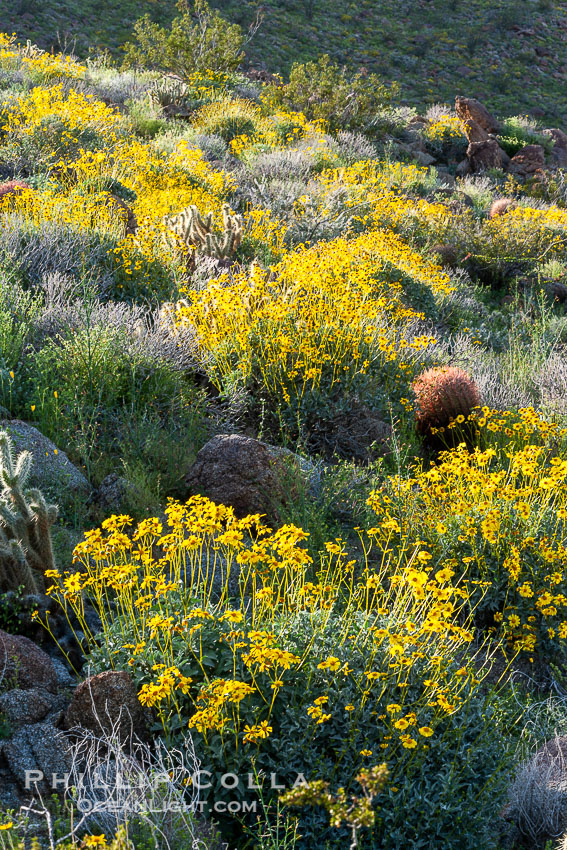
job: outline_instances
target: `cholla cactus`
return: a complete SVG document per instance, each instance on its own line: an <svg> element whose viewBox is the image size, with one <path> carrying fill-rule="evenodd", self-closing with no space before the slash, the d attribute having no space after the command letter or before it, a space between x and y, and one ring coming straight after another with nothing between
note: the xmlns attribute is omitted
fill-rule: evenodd
<svg viewBox="0 0 567 850"><path fill-rule="evenodd" d="M213 215L210 211L204 218L200 213L196 206L192 205L183 210L177 215L164 218L164 223L185 245L217 259L228 259L232 257L242 242L242 217L232 213L228 204L224 204L222 208L224 234L220 236L213 232Z"/></svg>
<svg viewBox="0 0 567 850"><path fill-rule="evenodd" d="M23 585L26 593L43 593L45 589L45 570L55 569L55 565L50 530L58 515L58 508L54 505L48 505L38 489L24 490L31 471L33 460L31 453L25 450L15 459L12 441L6 432L0 432L0 480L3 488L0 498L0 584L3 590L15 589Z"/></svg>
<svg viewBox="0 0 567 850"><path fill-rule="evenodd" d="M152 102L157 106L164 108L174 108L181 109L185 104L185 102L190 93L190 88L181 78L173 76L165 76L153 82L149 90L149 95Z"/></svg>
<svg viewBox="0 0 567 850"><path fill-rule="evenodd" d="M430 369L419 376L413 384L413 388L416 398L416 425L418 433L423 436L429 436L433 433L432 429L446 428L451 422L461 416L465 419L469 416L473 409L480 404L480 396L478 388L473 379L464 371L455 367L439 367Z"/></svg>

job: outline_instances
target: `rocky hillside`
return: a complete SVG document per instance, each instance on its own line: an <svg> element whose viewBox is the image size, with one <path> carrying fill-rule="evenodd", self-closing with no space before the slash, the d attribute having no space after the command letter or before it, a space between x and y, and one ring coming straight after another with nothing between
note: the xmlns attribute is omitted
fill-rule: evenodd
<svg viewBox="0 0 567 850"><path fill-rule="evenodd" d="M274 0L242 2L235 0L217 0L211 4L219 8L226 17L247 27L260 8L264 23L246 51L252 64L285 73L293 61L310 59L327 51L337 62L366 67L381 74L385 79L401 81L405 103L421 108L426 104L451 100L456 92L487 99L500 114L523 113L558 123L567 115L567 4L562 0L502 0L494 4L483 0L384 0L378 4L373 0ZM135 20L146 12L162 24L175 15L174 0L125 0L118 4L105 0L3 0L1 28L48 49L59 44L74 45L79 56L87 56L90 50L108 49L118 57L121 46L128 40Z"/></svg>

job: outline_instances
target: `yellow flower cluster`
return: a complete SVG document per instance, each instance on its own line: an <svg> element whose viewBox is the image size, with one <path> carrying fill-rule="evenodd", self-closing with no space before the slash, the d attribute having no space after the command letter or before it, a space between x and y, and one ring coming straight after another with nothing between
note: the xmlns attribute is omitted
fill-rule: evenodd
<svg viewBox="0 0 567 850"><path fill-rule="evenodd" d="M445 115L436 120L429 123L424 130L424 136L431 141L446 141L460 138L464 140L466 139L460 119L456 116Z"/></svg>
<svg viewBox="0 0 567 850"><path fill-rule="evenodd" d="M84 600L89 597L100 613L109 661L123 651L134 668L140 655L155 675L140 685L140 702L157 710L166 733L173 713L206 738L211 729L240 743L258 745L274 731L273 709L286 699L286 689L305 677L305 689L315 669L321 691L305 709L314 731L331 718L342 682L360 697L346 707L355 724L358 714L377 701L388 703L387 711L379 716L384 750L413 749L432 734L443 717L458 710L474 677L465 668L451 673L453 655L473 639L462 615L467 593L451 584L451 571L430 572L426 558L418 558L419 567L394 567L388 554L356 572L341 540L330 541L316 566L303 546L307 534L290 524L273 531L262 524L259 515L238 520L231 509L195 496L185 504L169 502L165 524L152 517L133 528L130 516L118 515L105 520L101 528L89 532L75 550L76 572L49 573L54 583L48 590L79 623L90 641L96 642L85 622ZM292 622L304 611L305 642L294 651L284 645ZM210 676L208 653L229 652L231 676ZM371 528L365 551L377 545L377 531ZM321 654L317 648L331 641L335 654ZM353 646L363 661L354 668L350 662ZM228 593L236 575L239 589L235 598ZM187 702L193 707L187 718ZM115 641L122 634L123 646Z"/></svg>
<svg viewBox="0 0 567 850"><path fill-rule="evenodd" d="M305 393L324 385L329 389L339 383L347 388L358 376L393 362L403 371L415 352L428 346L432 338L406 334L407 324L418 315L402 303L402 286L380 271L393 267L428 286L441 297L450 291L450 280L440 268L426 261L393 233L375 230L351 240L341 238L287 254L270 277L257 267L248 274L234 275L230 285L226 279L212 280L206 289L198 293L189 293L187 301L177 309L177 322L196 329L199 347L208 361L213 357L215 378L220 383L237 369L245 383L258 370L265 389L288 403L301 399Z"/></svg>
<svg viewBox="0 0 567 850"><path fill-rule="evenodd" d="M420 593L427 576L412 564L430 562L435 565L437 581L461 573L475 600L486 597L512 648L532 653L555 638L562 640L567 636L567 585L564 578L567 550L564 544L567 515L567 462L550 448L551 442L565 439L567 432L540 418L532 408L523 409L516 415L484 408L471 418L478 429L479 440L485 435L493 443L483 450L478 447L471 451L463 444L454 450L442 453L439 463L429 469L418 469L413 477L392 479L382 490L371 493L369 503L381 521L373 531L373 537L380 549L394 548L402 562L410 564L404 571L415 593ZM416 541L414 529L418 528L421 539Z"/></svg>
<svg viewBox="0 0 567 850"><path fill-rule="evenodd" d="M30 44L23 46L17 42L15 35L10 36L5 33L0 33L0 68L8 70L20 69L27 78L35 82L50 82L56 78L84 79L86 72L85 66L69 57L58 54L50 54Z"/></svg>
<svg viewBox="0 0 567 850"><path fill-rule="evenodd" d="M102 102L97 100L91 95L85 95L72 88L68 91L64 90L63 84L49 87L35 87L28 92L12 96L4 106L0 114L1 130L8 135L15 133L30 135L48 119L59 119L65 127L67 132L72 139L77 133L86 128L94 129L101 133L110 134L111 140L115 138L112 134L120 120L119 114Z"/></svg>
<svg viewBox="0 0 567 850"><path fill-rule="evenodd" d="M506 215L498 216L488 220L485 224L486 233L495 247L503 257L510 259L549 259L555 256L564 256L567 243L567 211L556 206L545 209L539 209L527 206L520 206L507 211Z"/></svg>
<svg viewBox="0 0 567 850"><path fill-rule="evenodd" d="M388 227L405 234L415 235L416 225L426 233L438 237L447 236L452 227L458 227L457 217L451 214L447 207L440 203L432 203L421 198L412 197L408 193L426 179L427 170L417 166L398 163L384 164L373 161L364 161L346 168L331 170L322 174L320 180L323 190L323 205L326 198L331 197L342 187L346 190L345 205L352 210L355 221L366 227Z"/></svg>

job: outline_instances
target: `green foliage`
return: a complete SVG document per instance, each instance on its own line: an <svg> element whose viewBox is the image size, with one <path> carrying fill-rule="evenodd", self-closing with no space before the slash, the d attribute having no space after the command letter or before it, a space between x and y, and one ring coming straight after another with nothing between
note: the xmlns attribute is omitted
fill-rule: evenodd
<svg viewBox="0 0 567 850"><path fill-rule="evenodd" d="M354 74L332 62L328 55L324 55L315 62L296 63L292 68L289 81L286 85L272 84L264 96L265 104L302 112L309 120L321 121L332 131L343 129L356 129L372 132L379 128L381 113L399 91L397 85L385 86L376 74L363 75L361 71Z"/></svg>
<svg viewBox="0 0 567 850"><path fill-rule="evenodd" d="M305 658L300 675L286 674L286 703L276 703L269 718L274 733L258 748L231 746L229 733L214 732L194 739L202 768L216 778L230 771L241 777L257 771L268 777L273 773L281 785L291 789L299 774L328 782L333 791L342 786L356 794L355 774L363 767L388 758L388 750L383 749L383 730L377 716L386 716L386 705L395 695L387 689L366 701L346 677L332 675L317 668L318 659L337 655L355 672L364 668L363 653L354 637L348 646L340 642L341 622L332 616L313 647L309 613L300 611L281 631L275 623L279 648ZM489 825L501 805L508 768L503 750L495 759L499 746L498 732L503 718L513 713L495 692L481 690L473 679L460 697L467 703L463 715L448 716L438 728L439 740L422 750L398 750L393 757L391 786L378 796L379 814L370 838L360 843L361 848L410 846L429 847L430 835L436 835L436 849L451 850L468 823L462 846L473 850L472 836L483 836L483 849L497 846ZM235 674L230 640L218 640L225 627L212 620L200 620L199 652L187 652L187 641L181 635L171 635L176 666L200 685L215 679L235 677L240 681L249 681L249 671L239 665ZM123 621L108 632L106 643L90 655L96 670L106 670L111 662L119 669L128 669L138 685L146 681L158 656L150 645L133 658L124 646L135 639L136 625ZM316 845L340 850L345 847L351 829L330 827L326 813L318 808L300 811L297 847L306 850ZM178 696L180 714L172 713L166 724L171 743L181 739L188 719L194 712L190 699ZM214 782L214 790L202 792L216 801L249 800L251 793L242 782L236 789L226 790ZM239 703L240 723L256 724L262 707L255 697ZM322 711L332 710L332 721L320 725L306 713L308 706L323 695L328 695ZM418 671L414 683L395 696L410 701L420 690ZM386 669L388 655L379 650L374 660L375 669ZM352 623L352 632L362 640L366 622ZM229 820L220 818L224 829L231 829ZM262 790L271 799L274 790ZM271 817L265 805L264 816ZM357 706L352 713L346 706Z"/></svg>
<svg viewBox="0 0 567 850"><path fill-rule="evenodd" d="M166 72L173 72L187 79L196 72L208 70L219 72L234 71L243 60L243 38L240 26L226 22L217 11L211 10L206 0L195 0L192 12L186 0L179 0L176 8L182 13L172 21L169 31L152 22L148 14L140 19L134 27L135 43L126 45L125 67L141 67Z"/></svg>
<svg viewBox="0 0 567 850"><path fill-rule="evenodd" d="M13 590L5 592L0 595L0 629L11 634L21 634L31 638L37 631L37 624L32 624L32 614L37 608L37 598L27 596L24 586L21 586Z"/></svg>
<svg viewBox="0 0 567 850"><path fill-rule="evenodd" d="M355 850L359 845L358 834L361 829L367 829L373 826L375 822L375 812L373 808L374 799L383 788L387 781L388 771L385 763L370 769L364 769L355 777L363 792L361 796L351 796L349 799L341 787L336 795L329 792L329 784L323 780L315 781L282 795L282 801L288 805L301 807L308 806L321 806L329 813L332 825L338 828L344 823L352 830L351 850Z"/></svg>
<svg viewBox="0 0 567 850"><path fill-rule="evenodd" d="M22 289L12 266L5 271L1 270L2 278L0 282L0 369L3 373L2 385L9 386L10 382L9 373L15 369L21 360L25 346L30 341L33 325L33 320L41 313L42 299L33 293ZM3 402L8 401L9 393L2 392Z"/></svg>
<svg viewBox="0 0 567 850"><path fill-rule="evenodd" d="M14 132L6 143L0 146L0 151L4 159L18 163L19 167L34 173L46 168L53 167L61 160L71 160L77 157L81 150L94 150L103 146L103 140L101 134L91 127L76 128L70 133L68 123L58 117L46 115L42 117L36 126L25 132Z"/></svg>
<svg viewBox="0 0 567 850"><path fill-rule="evenodd" d="M89 476L98 467L112 471L104 457L105 452L112 458L123 456L122 438L129 422L128 432L136 431L135 424L152 423L144 441L142 454L138 454L138 459L145 458L158 475L164 469L159 463L154 467L151 446L164 449L171 444L166 432L161 438L156 434L150 439L151 433L168 422L170 434L183 433L183 421L191 434L200 418L200 404L197 392L185 375L170 362L153 357L136 344L135 333L94 325L49 341L25 362L29 377L28 410L30 401L35 407L35 417L42 432L71 449L71 455L85 465Z"/></svg>
<svg viewBox="0 0 567 850"><path fill-rule="evenodd" d="M151 102L147 98L133 101L127 101L125 105L128 109L128 113L134 133L143 138L153 138L159 133L164 131L167 127L167 122L159 117Z"/></svg>
<svg viewBox="0 0 567 850"><path fill-rule="evenodd" d="M553 146L553 139L537 131L537 125L526 116L513 116L503 120L498 140L500 145L506 152L511 157L515 155L520 149L526 145L538 145L542 146L547 154L550 154Z"/></svg>

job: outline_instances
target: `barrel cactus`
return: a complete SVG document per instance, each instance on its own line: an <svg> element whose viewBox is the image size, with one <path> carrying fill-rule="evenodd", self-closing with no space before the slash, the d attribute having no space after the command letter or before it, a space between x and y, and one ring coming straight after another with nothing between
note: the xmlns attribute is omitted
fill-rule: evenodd
<svg viewBox="0 0 567 850"><path fill-rule="evenodd" d="M453 420L464 422L475 407L480 406L480 393L474 380L463 370L455 367L436 367L423 372L414 382L413 389L416 399L416 429L421 436L429 437L435 434L436 430L446 428Z"/></svg>
<svg viewBox="0 0 567 850"><path fill-rule="evenodd" d="M503 197L495 200L492 203L489 210L489 218L492 219L502 215L515 208L515 204L514 199Z"/></svg>
<svg viewBox="0 0 567 850"><path fill-rule="evenodd" d="M11 197L15 197L32 188L26 182L17 180L11 180L0 184L0 198Z"/></svg>

